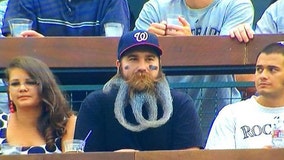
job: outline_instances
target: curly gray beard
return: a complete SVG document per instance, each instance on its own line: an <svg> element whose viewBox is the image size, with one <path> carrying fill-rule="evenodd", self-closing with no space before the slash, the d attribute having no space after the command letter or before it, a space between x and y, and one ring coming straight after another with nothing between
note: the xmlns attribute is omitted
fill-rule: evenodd
<svg viewBox="0 0 284 160"><path fill-rule="evenodd" d="M165 76L163 74L161 77L155 84L155 91L149 93L149 90L138 92L132 92L131 96L129 96L129 92L130 88L126 81L124 81L120 74L117 74L105 84L103 90L104 93L108 93L114 88L118 88L118 93L115 102L114 106L114 110L115 116L119 123L127 129L135 132L139 132L149 128L156 128L165 124L170 118L172 114L173 110L172 99L170 91L170 88ZM134 124L127 121L125 117L125 107L127 107L128 103L130 104L133 112L134 117L138 124ZM163 112L163 116L158 119L158 110L157 101L160 100ZM145 106L148 114L148 119L145 119L142 114L143 105Z"/></svg>

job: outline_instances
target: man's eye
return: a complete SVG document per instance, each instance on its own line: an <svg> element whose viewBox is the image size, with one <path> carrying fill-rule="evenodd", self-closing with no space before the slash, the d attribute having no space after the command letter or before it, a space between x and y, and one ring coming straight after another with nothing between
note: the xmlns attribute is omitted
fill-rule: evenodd
<svg viewBox="0 0 284 160"><path fill-rule="evenodd" d="M135 61L137 59L133 57L132 57L128 59L130 60L128 61Z"/></svg>
<svg viewBox="0 0 284 160"><path fill-rule="evenodd" d="M270 69L269 67L270 72L277 72L278 70L279 69L275 67L271 67Z"/></svg>
<svg viewBox="0 0 284 160"><path fill-rule="evenodd" d="M260 73L260 71L261 73L263 69L259 67L258 68L257 66L256 71Z"/></svg>

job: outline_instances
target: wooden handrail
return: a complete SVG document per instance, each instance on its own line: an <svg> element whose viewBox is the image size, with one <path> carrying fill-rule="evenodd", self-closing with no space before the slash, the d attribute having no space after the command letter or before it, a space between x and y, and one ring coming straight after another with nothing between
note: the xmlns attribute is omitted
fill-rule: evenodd
<svg viewBox="0 0 284 160"><path fill-rule="evenodd" d="M41 59L53 68L93 68L114 67L115 63L118 38L96 37L47 37L45 38L4 38L0 39L1 56L0 61L0 68L4 68L12 57L20 55L29 55ZM164 53L162 58L163 66L169 67L184 66L196 66L243 65L253 64L255 60L255 56L266 44L284 39L284 35L255 35L255 38L247 44L241 43L234 39L232 39L227 36L203 36L181 37L159 37L160 43Z"/></svg>
<svg viewBox="0 0 284 160"><path fill-rule="evenodd" d="M81 153L59 154L45 154L23 155L1 156L0 157L1 160L16 160L14 159L21 160L272 160L270 159L277 160L283 160L284 154L284 149L240 149L238 150L198 150L176 151L178 150L172 151L155 151L133 152L91 152Z"/></svg>
<svg viewBox="0 0 284 160"><path fill-rule="evenodd" d="M131 153L129 152L104 152L87 152L85 153L78 153L58 154L40 154L20 155L8 155L0 156L0 159L3 160L135 160L135 155L132 151Z"/></svg>
<svg viewBox="0 0 284 160"><path fill-rule="evenodd" d="M115 62L118 42L119 38L101 37L46 37L44 38L0 38L0 45L1 52L0 63L0 77L3 77L3 70L11 59L16 56L23 55L29 55L40 59L47 63L58 77L69 84L81 83L74 80L79 78L85 80L87 84L91 84L95 81L100 84L104 83L112 76L116 73ZM162 62L163 69L166 75L184 75L207 74L227 74L250 73L254 73L254 65L256 56L261 49L266 45L273 42L284 40L284 34L277 34L273 35L255 35L254 39L247 44L239 43L236 39L232 39L227 36L202 36L180 37L159 37L161 48L163 49Z"/></svg>
<svg viewBox="0 0 284 160"><path fill-rule="evenodd" d="M167 151L145 152L137 152L135 155L135 160L150 160L148 159L155 160L178 160L176 159L183 160L271 160L269 159L278 160L282 160L284 156L284 150L282 149L239 149L237 150L206 150L184 151Z"/></svg>

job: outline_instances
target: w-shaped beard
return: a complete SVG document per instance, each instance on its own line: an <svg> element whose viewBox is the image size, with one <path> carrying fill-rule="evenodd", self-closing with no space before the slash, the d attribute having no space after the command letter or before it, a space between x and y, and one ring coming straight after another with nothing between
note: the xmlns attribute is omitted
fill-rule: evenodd
<svg viewBox="0 0 284 160"><path fill-rule="evenodd" d="M118 87L118 93L115 101L114 108L115 117L116 117L120 124L129 130L136 132L144 130L148 128L155 128L161 126L167 122L170 118L172 114L173 110L172 99L170 91L169 85L164 75L156 81L147 75L139 75L139 72L137 76L132 77L127 81L123 80L120 75L114 76L104 87L104 92L109 92L114 87ZM125 117L125 109L129 103L132 109L133 114L137 123L133 124L133 123L127 121ZM163 113L162 117L158 119L158 107L157 102L160 101ZM144 105L148 115L147 119L142 115L143 111L142 110Z"/></svg>

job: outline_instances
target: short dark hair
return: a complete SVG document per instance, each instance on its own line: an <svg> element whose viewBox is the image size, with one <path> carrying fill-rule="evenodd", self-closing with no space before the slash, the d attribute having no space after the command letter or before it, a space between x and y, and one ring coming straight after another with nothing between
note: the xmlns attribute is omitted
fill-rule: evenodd
<svg viewBox="0 0 284 160"><path fill-rule="evenodd" d="M258 60L258 58L261 54L265 54L270 55L268 54L273 54L277 53L278 54L282 54L284 57L284 41L278 41L280 42L275 42L268 45L261 50L257 56L256 60Z"/></svg>

